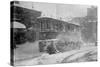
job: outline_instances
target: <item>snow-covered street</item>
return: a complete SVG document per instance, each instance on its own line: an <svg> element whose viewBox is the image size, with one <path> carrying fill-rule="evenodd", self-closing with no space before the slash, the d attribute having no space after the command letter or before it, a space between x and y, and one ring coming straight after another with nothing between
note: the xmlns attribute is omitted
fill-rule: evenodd
<svg viewBox="0 0 100 67"><path fill-rule="evenodd" d="M87 46L89 47L84 47L79 49L73 50L66 52L54 54L51 55L47 54L43 54L40 56L36 58L32 58L25 60L19 61L15 61L15 65L19 65L17 66L22 65L20 66L27 65L33 65L46 64L51 64L62 63L75 62L76 59L76 62L80 61L84 61L82 62L87 61L88 61L88 60L94 57L94 61L98 60L97 59L97 55L94 53L97 53L97 47L95 46ZM86 58L89 57L90 55L88 56L84 56L87 54L91 54L91 56L91 58Z"/></svg>

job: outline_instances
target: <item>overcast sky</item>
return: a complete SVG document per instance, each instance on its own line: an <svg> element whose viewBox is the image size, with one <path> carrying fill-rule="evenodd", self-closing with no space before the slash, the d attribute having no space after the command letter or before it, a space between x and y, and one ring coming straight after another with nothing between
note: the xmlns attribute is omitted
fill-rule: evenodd
<svg viewBox="0 0 100 67"><path fill-rule="evenodd" d="M57 19L62 18L62 20L68 21L68 17L72 17L70 18L75 17L83 17L87 15L87 8L91 7L90 6L84 5L79 5L65 4L60 4L50 3L36 2L35 2L21 1L20 2L20 6L31 9L34 9L42 12L41 17L46 17L44 16L49 17L56 18Z"/></svg>

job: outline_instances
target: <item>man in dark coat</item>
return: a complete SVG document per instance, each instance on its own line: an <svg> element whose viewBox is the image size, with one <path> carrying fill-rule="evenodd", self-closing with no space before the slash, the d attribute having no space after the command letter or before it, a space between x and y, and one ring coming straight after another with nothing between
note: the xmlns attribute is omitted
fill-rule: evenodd
<svg viewBox="0 0 100 67"><path fill-rule="evenodd" d="M51 44L47 46L47 53L51 54L55 54L56 53L56 49L55 49L52 41Z"/></svg>

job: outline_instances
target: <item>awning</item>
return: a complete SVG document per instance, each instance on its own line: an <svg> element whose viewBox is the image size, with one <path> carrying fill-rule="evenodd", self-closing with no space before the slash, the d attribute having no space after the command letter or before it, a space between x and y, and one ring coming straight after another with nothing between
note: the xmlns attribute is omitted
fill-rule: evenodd
<svg viewBox="0 0 100 67"><path fill-rule="evenodd" d="M23 24L15 21L13 23L13 28L25 28L27 27Z"/></svg>

